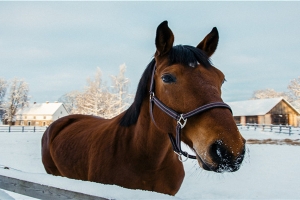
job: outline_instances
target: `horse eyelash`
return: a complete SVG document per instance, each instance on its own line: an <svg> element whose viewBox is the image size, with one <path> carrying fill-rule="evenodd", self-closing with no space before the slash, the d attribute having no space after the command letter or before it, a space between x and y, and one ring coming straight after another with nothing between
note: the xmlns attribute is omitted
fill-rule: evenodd
<svg viewBox="0 0 300 200"><path fill-rule="evenodd" d="M226 82L227 82L226 78L225 77L222 83L222 85Z"/></svg>

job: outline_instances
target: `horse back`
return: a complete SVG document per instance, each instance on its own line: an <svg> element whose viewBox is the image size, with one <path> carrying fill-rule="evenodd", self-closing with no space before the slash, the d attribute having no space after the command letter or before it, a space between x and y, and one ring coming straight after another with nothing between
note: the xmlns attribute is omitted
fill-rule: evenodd
<svg viewBox="0 0 300 200"><path fill-rule="evenodd" d="M90 129L96 124L101 124L105 119L99 117L84 115L70 115L59 119L52 123L46 130L43 135L42 140L42 161L44 165L46 172L50 174L70 177L70 174L72 174L73 178L81 179L85 179L86 174L75 175L82 172L75 173L77 172L72 171L72 166L74 166L74 163L79 163L83 165L83 167L87 165L88 160L83 159L83 155L88 155L88 148L80 148L83 146L88 146L86 140L93 140L93 137L91 135L94 131ZM61 165L59 164L63 161L68 163L67 164ZM78 149L82 149L83 151L79 153ZM64 150L68 149L68 153ZM85 150L87 152L82 152Z"/></svg>

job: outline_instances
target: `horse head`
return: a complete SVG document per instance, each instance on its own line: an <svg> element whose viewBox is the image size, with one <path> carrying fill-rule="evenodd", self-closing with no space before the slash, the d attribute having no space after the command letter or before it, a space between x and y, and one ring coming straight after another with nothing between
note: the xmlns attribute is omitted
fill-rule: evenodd
<svg viewBox="0 0 300 200"><path fill-rule="evenodd" d="M211 32L195 47L183 45L173 46L174 40L174 36L166 20L158 26L155 39L156 51L154 58L156 64L153 79L155 86L154 90L155 96L169 108L179 113L187 113L199 107L216 102L223 102L221 95L221 88L225 78L224 74L210 63L209 58L215 51L218 44L219 36L217 28L213 28ZM238 170L243 160L245 152L245 140L241 135L236 125L232 115L231 110L223 107L215 107L200 113L198 113L188 118L185 125L181 132L181 140L189 146L194 152L198 162L201 167L206 170L218 172L232 172ZM175 132L176 122L160 109L153 109L153 115L156 120L156 126L163 131L174 135Z"/></svg>

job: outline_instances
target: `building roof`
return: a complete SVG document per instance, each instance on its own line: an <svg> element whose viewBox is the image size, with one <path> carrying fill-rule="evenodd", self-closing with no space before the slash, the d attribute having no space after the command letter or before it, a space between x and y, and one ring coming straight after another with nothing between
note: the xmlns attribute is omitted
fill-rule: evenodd
<svg viewBox="0 0 300 200"><path fill-rule="evenodd" d="M271 98L269 99L264 99L248 100L244 101L228 102L226 103L231 107L234 116L251 116L264 115L266 114L280 102L283 101L286 103L294 110L299 114L299 111L296 109L289 103L284 99L282 98Z"/></svg>
<svg viewBox="0 0 300 200"><path fill-rule="evenodd" d="M17 115L52 115L56 112L59 107L63 105L62 103L35 103L33 104L32 104L28 107L22 109L17 112Z"/></svg>

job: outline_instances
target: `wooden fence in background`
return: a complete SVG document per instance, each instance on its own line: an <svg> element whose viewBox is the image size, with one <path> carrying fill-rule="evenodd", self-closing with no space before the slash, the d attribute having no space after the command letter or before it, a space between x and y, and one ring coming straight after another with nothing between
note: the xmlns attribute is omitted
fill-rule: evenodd
<svg viewBox="0 0 300 200"><path fill-rule="evenodd" d="M299 133L300 128L296 128L289 125L280 125L264 124L248 123L245 125L237 124L238 127L240 127L240 129L248 129L253 128L255 131L257 128L261 128L263 132L264 131L268 131L273 132L273 131L277 133L283 133L291 135L292 134Z"/></svg>
<svg viewBox="0 0 300 200"><path fill-rule="evenodd" d="M0 127L0 132L43 132L48 128L45 126L11 126L3 125L1 126Z"/></svg>

